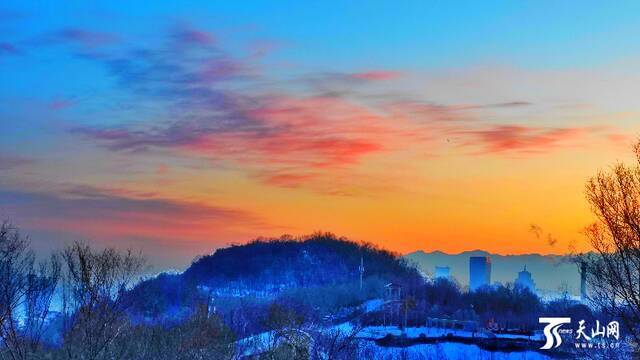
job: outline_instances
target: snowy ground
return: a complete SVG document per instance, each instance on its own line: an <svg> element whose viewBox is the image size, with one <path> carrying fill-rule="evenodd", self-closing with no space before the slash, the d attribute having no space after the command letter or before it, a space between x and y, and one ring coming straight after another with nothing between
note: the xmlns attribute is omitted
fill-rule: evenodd
<svg viewBox="0 0 640 360"><path fill-rule="evenodd" d="M506 353L500 352L492 352L481 349L474 345L461 344L457 343L419 344L404 348L394 347L385 347L377 345L374 341L361 339L359 347L359 358L366 359L389 360L405 359L410 360L465 360L476 359L481 360L485 359L490 360L542 360L551 358L539 353L530 351ZM259 353L265 349L265 345L272 341L271 337L273 333L267 332L242 340L238 342L238 349L243 355L247 356Z"/></svg>
<svg viewBox="0 0 640 360"><path fill-rule="evenodd" d="M373 299L365 302L361 305L365 313L366 312L372 312L380 309L384 303L384 300L380 299Z"/></svg>
<svg viewBox="0 0 640 360"><path fill-rule="evenodd" d="M406 335L409 338L416 338L423 336L430 338L437 338L446 336L451 333L454 336L469 338L491 338L495 337L500 338L537 340L543 340L543 336L539 333L529 337L523 335L501 334L490 334L486 332L472 332L463 330L447 329L428 327L409 327L404 331L395 326L370 326L364 328L359 331L356 337L370 339L380 339L389 334L396 336ZM344 323L333 327L346 334L352 332L352 325L349 323Z"/></svg>
<svg viewBox="0 0 640 360"><path fill-rule="evenodd" d="M373 340L383 338L387 335L399 336L404 335L410 338L418 338L422 336L430 338L440 338L451 334L458 337L471 338L491 338L496 337L500 338L542 340L543 335L537 334L530 337L518 335L500 334L494 334L487 332L472 332L463 330L447 329L428 327L409 327L403 330L395 326L369 326L359 330L355 336L360 340L360 358L368 358L384 360L389 359L432 360L483 359L500 360L504 359L527 360L550 359L542 354L532 351L506 353L502 352L493 352L482 349L475 345L464 344L452 342L443 342L435 344L418 344L403 348L395 347L385 347L377 345ZM257 353L264 349L264 345L272 341L273 332L266 332L238 341L239 350L246 355ZM355 330L350 321L330 327L326 330L338 330L347 336ZM362 306L364 311L369 312L377 310L384 304L380 298L365 302Z"/></svg>
<svg viewBox="0 0 640 360"><path fill-rule="evenodd" d="M356 338L360 339L360 351L363 358L375 355L375 359L409 359L413 360L432 359L445 360L466 359L546 359L550 358L539 353L530 351L506 353L483 350L476 346L451 342L444 342L436 344L423 344L413 345L405 348L383 347L376 344L372 339L380 339L389 334L396 336L405 335L410 338L417 338L422 335L432 338L445 336L449 334L460 337L488 337L488 335L480 333L472 333L468 331L422 327L407 328L405 333L397 327L372 326L363 328L357 333ZM266 345L273 341L274 332L267 332L237 341L238 349L245 355L250 355L263 351ZM353 325L347 322L329 328L333 330L338 330L346 335L353 331ZM528 338L523 336L511 335L497 335L497 337L512 338Z"/></svg>
<svg viewBox="0 0 640 360"><path fill-rule="evenodd" d="M404 348L384 347L379 346L372 341L363 341L361 345L360 354L359 358L374 358L380 360L394 360L398 359L419 360L465 360L476 359L481 360L485 359L490 360L536 360L551 359L551 358L539 353L531 351L507 353L486 351L474 345L470 345L454 343L426 344L420 344Z"/></svg>

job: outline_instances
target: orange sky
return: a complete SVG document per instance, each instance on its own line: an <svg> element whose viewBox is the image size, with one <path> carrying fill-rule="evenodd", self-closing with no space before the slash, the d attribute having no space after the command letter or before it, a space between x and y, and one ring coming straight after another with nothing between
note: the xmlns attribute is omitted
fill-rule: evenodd
<svg viewBox="0 0 640 360"><path fill-rule="evenodd" d="M261 236L302 235L317 231L328 231L404 253L416 250L455 252L477 249L498 253L560 253L587 249L580 232L592 219L583 193L587 178L618 160L631 161L631 145L640 132L637 56L623 51L599 52L581 48L552 58L531 33L530 47L511 47L514 40L501 30L486 36L505 48L478 49L473 33L458 34L469 54L449 48L452 34L443 30L441 44L422 26L389 35L405 39L410 46L395 56L393 44L380 34L361 40L359 52L329 40L340 38L327 28L328 39L310 34L230 29L198 17L176 21L157 15L138 23L121 15L122 30L103 20L75 25L67 24L73 16L66 14L56 24L8 17L10 39L0 47L1 77L9 79L0 92L0 135L0 215L22 227L40 249L56 248L71 240L84 239L99 245L139 247L161 267L183 267L196 255ZM291 29L311 31L297 22ZM325 54L327 43L338 47ZM548 41L562 47L578 45ZM536 236L532 224L542 229ZM278 26L264 23L265 30Z"/></svg>

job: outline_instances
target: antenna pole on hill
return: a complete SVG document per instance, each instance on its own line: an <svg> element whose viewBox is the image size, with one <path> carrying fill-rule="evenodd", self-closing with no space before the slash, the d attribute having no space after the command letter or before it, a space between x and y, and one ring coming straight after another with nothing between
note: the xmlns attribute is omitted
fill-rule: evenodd
<svg viewBox="0 0 640 360"><path fill-rule="evenodd" d="M361 263L359 267L360 279L360 290L362 290L363 284L363 279L364 269L363 258L361 255Z"/></svg>

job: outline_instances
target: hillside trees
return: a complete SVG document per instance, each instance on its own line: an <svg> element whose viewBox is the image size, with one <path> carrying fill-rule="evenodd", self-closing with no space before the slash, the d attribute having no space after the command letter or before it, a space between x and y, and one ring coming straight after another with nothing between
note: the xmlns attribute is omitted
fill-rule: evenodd
<svg viewBox="0 0 640 360"><path fill-rule="evenodd" d="M596 221L586 229L586 233L595 252L578 256L578 262L584 267L589 289L589 301L611 317L619 319L627 334L633 337L636 343L640 343L640 141L634 147L636 161L634 165L616 164L608 171L601 171L586 183L586 196L596 217Z"/></svg>
<svg viewBox="0 0 640 360"><path fill-rule="evenodd" d="M82 243L76 242L65 248L62 254L64 266L62 295L64 319L64 342L63 351L67 359L89 359L112 358L118 353L111 345L126 333L128 322L126 311L131 304L130 299L125 293L141 275L145 262L142 256L131 251L118 251L112 248L97 251Z"/></svg>
<svg viewBox="0 0 640 360"><path fill-rule="evenodd" d="M211 286L234 285L241 289L276 291L286 288L341 284L359 279L358 268L362 257L365 265L365 276L379 276L390 281L399 278L407 278L411 274L419 278L417 271L409 266L396 254L377 248L369 244L361 244L327 233L316 233L309 236L295 238L290 236L268 239L258 239L241 246L233 246L217 250L214 254L201 257L184 272L184 279Z"/></svg>
<svg viewBox="0 0 640 360"><path fill-rule="evenodd" d="M0 226L0 340L2 344L0 351L12 359L26 359L31 358L42 350L40 341L49 312L54 293L60 277L60 262L58 257L54 255L50 259L36 262L34 253L29 249L29 241L21 235L17 228L4 221Z"/></svg>

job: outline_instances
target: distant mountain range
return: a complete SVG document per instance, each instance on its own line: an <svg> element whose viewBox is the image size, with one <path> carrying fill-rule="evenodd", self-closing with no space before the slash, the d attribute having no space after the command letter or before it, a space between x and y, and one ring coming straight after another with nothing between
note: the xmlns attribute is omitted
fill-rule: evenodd
<svg viewBox="0 0 640 360"><path fill-rule="evenodd" d="M498 255L479 250L475 250L454 254L448 254L438 251L427 253L423 251L417 251L404 256L409 262L417 265L422 272L429 275L433 275L435 271L435 266L450 266L451 275L463 286L467 286L469 281L469 256L490 256L492 261L491 281L505 284L514 281L518 274L525 266L532 275L538 289L544 292L563 292L565 288L573 295L579 295L580 277L578 269L569 256L531 254L519 255Z"/></svg>

